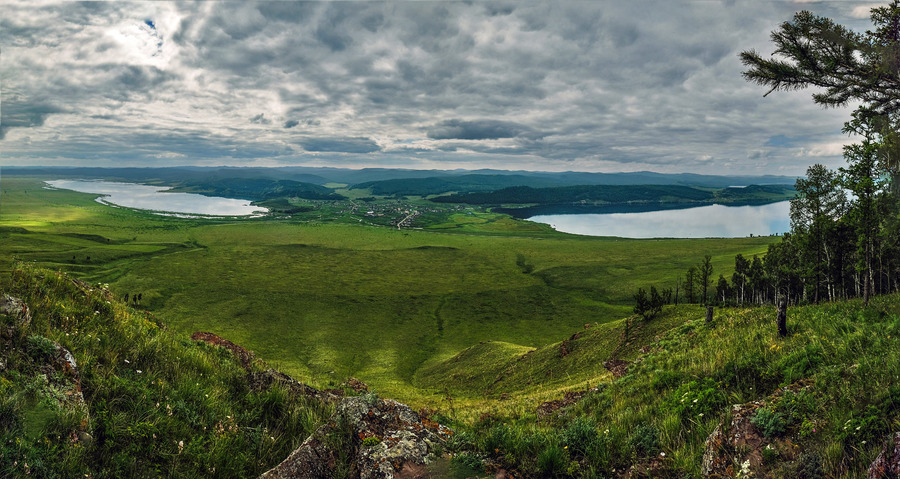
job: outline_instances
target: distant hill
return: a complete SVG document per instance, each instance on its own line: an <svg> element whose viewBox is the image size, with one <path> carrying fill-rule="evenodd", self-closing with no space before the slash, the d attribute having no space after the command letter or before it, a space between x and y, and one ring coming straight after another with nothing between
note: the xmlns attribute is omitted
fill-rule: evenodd
<svg viewBox="0 0 900 479"><path fill-rule="evenodd" d="M257 201L281 197L297 197L307 199L341 199L345 197L335 193L330 189L319 185L289 180L277 180L261 178L211 178L206 180L186 182L175 190L222 197L249 199Z"/></svg>
<svg viewBox="0 0 900 479"><path fill-rule="evenodd" d="M2 175L21 176L44 176L101 179L115 181L136 182L154 184L161 184L173 186L190 183L219 181L223 179L251 178L287 180L321 185L333 181L314 174L286 169L275 168L205 167L186 167L138 168L65 167L3 167Z"/></svg>
<svg viewBox="0 0 900 479"><path fill-rule="evenodd" d="M714 192L692 187L673 185L648 185L632 186L610 185L582 185L548 188L534 188L526 186L517 186L489 192L458 194L433 198L432 201L447 203L463 203L477 205L523 204L553 204L581 202L595 204L612 204L632 202L696 202L709 201L714 198Z"/></svg>
<svg viewBox="0 0 900 479"><path fill-rule="evenodd" d="M564 182L554 178L547 178L536 176L521 175L477 174L470 174L466 175L418 178L404 178L365 182L354 185L353 189L371 189L372 194L388 196L393 195L416 195L423 196L439 194L451 191L460 192L475 192L490 191L517 186L542 187L563 186Z"/></svg>
<svg viewBox="0 0 900 479"><path fill-rule="evenodd" d="M411 177L369 181L355 184L351 188L358 189L370 189L374 195L415 195L422 196L443 194L448 192L467 193L493 191L516 186L525 186L536 188L593 185L618 186L643 185L667 185L690 186L704 188L716 188L739 187L751 185L793 185L795 178L770 176L755 177L745 176L716 176L689 174L664 174L648 172L628 173L591 173L571 172L557 173L535 172L499 172L495 170L479 170L463 174L456 174L445 172L432 172L442 174L428 177Z"/></svg>
<svg viewBox="0 0 900 479"><path fill-rule="evenodd" d="M785 176L725 176L684 173L680 174L668 174L649 172L609 173L515 171L490 169L468 170L426 170L375 168L354 169L321 167L201 167L184 166L159 168L44 167L3 167L3 175L80 177L174 185L187 181L215 178L263 178L296 181L315 184L340 183L403 195L438 194L454 191L489 191L511 186L541 187L587 185L676 185L715 188L755 185L793 185L797 177ZM383 185L378 182L390 182ZM442 178L446 183L437 180Z"/></svg>
<svg viewBox="0 0 900 479"><path fill-rule="evenodd" d="M535 214L534 208L554 206L599 207L618 205L640 206L647 205L673 207L694 204L762 204L790 199L796 192L792 187L784 185L752 185L745 187L734 187L715 190L676 185L581 185L575 186L544 188L533 188L525 186L512 187L490 192L478 192L435 197L431 201L442 203L460 203L484 206L517 205L527 205L527 208L506 208L494 210L522 217L516 210L528 211L529 215Z"/></svg>

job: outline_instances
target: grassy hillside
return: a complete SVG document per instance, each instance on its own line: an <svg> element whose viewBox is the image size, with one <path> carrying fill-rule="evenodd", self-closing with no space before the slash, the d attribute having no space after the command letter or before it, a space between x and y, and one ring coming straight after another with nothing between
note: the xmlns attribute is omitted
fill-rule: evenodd
<svg viewBox="0 0 900 479"><path fill-rule="evenodd" d="M765 409L769 419L759 420L756 434L769 433L755 477L865 477L866 470L881 450L885 437L900 429L900 358L895 353L900 344L900 295L877 297L867 308L858 301L788 309L789 337L777 337L772 307L719 309L712 323L706 324L700 309L668 309L643 327L660 329L633 341L625 357L635 360L624 377L612 380L599 378L581 383L580 387L600 385L576 403L544 417L535 409L497 409L476 417L457 409L444 411L448 418L457 417L458 435L454 446L462 462L483 459L505 469L532 476L618 477L632 467L636 477L700 477L704 443L716 427L731 420L731 405L759 401L753 420ZM497 344L481 344L426 371L424 381L444 377L456 395L473 394L492 381L496 372L505 376L499 383L528 391L527 378L541 371L572 371L572 390L587 376L578 376L578 360L590 358L600 362L611 338L600 329L586 331L565 358L553 353L559 345L537 350L521 359L523 351ZM742 466L739 459L731 468L736 478Z"/></svg>
<svg viewBox="0 0 900 479"><path fill-rule="evenodd" d="M772 432L757 473L761 477L863 477L887 434L900 429L900 312L900 296L876 297L867 308L858 301L788 309L789 337L777 337L772 307L719 309L712 323L706 323L698 306L666 308L660 316L648 321L612 322L561 334L566 340L535 349L496 342L481 343L423 369L417 380L427 387L442 387L441 400L433 404L432 417L457 429L446 449L457 469L474 473L502 468L524 477L619 477L629 469L636 477L698 477L706 439L717 426L731 420L730 405L762 400L770 421L756 427ZM101 285L84 284L65 274L21 266L0 281L0 289L22 298L32 307L32 321L0 340L0 424L0 473L5 476L91 477L252 477L280 461L329 415L331 407L278 386L258 390L228 351L185 340L166 330L156 318L119 302ZM71 351L77 363L84 404L71 401L71 373L51 369L53 341ZM613 355L632 361L625 376L615 380L597 365ZM537 408L539 402L579 390L580 399ZM13 324L4 317L4 331Z"/></svg>
<svg viewBox="0 0 900 479"><path fill-rule="evenodd" d="M288 180L260 178L228 178L206 178L199 180L181 181L173 191L179 191L197 193L210 196L244 199L259 201L276 198L295 197L309 199L342 199L343 197L334 193L331 189L317 184Z"/></svg>
<svg viewBox="0 0 900 479"><path fill-rule="evenodd" d="M432 418L455 425L457 433L447 447L457 464L483 471L486 466L532 477L617 477L636 464L638 477L699 477L705 440L716 427L731 420L731 405L766 401L754 407L772 447L761 451L760 477L862 477L887 435L900 429L900 295L877 297L867 307L856 301L788 309L789 336L777 337L771 307L720 309L708 325L699 306L668 307L648 322L631 317L631 294L640 286L671 286L685 269L709 253L716 273L730 274L734 254L761 254L774 238L719 240L629 240L563 235L500 215L458 213L431 230L407 230L351 224L262 219L204 220L162 217L98 204L91 195L41 188L38 179L4 180L0 205L0 255L3 290L23 297L35 310L31 325L3 338L0 394L0 475L127 477L138 475L185 476L253 476L282 459L330 410L279 389L254 390L230 355L185 339L194 330L209 330L257 352L261 358L317 386L335 385L353 374L383 394L432 409ZM63 407L65 375L45 375L52 340L70 350L79 364L86 409ZM631 362L624 377L615 379L602 364L611 359ZM77 434L86 416L92 426L89 439Z"/></svg>
<svg viewBox="0 0 900 479"><path fill-rule="evenodd" d="M228 351L173 334L153 316L120 303L103 286L85 284L65 274L21 266L0 277L0 292L23 299L31 311L31 321L23 326L6 315L0 315L0 449L0 477L254 477L280 462L332 413L329 404L294 394L282 386L254 387L247 373ZM76 367L59 367L57 344L72 353ZM264 365L255 362L251 368L258 373Z"/></svg>
<svg viewBox="0 0 900 479"><path fill-rule="evenodd" d="M450 224L430 230L408 230L352 224L249 219L215 221L165 217L97 204L90 195L59 190L42 190L37 179L5 179L2 193L0 259L15 257L72 273L90 281L108 283L116 296L141 293L140 307L153 312L174 331L186 336L197 330L210 330L252 349L290 373L314 384L329 385L348 376L358 376L380 391L400 399L423 402L440 397L411 385L421 364L442 361L481 341L500 341L535 349L560 340L560 332L578 329L586 323L606 323L630 314L632 292L649 284L670 288L685 269L711 254L716 271L728 274L735 254L762 254L774 238L750 238L723 240L630 240L566 235L500 215L462 213L450 217Z"/></svg>

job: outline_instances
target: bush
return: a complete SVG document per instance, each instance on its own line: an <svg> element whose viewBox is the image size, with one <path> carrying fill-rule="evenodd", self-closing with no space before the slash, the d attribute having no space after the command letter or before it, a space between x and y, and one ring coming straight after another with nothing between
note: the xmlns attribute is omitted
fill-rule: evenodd
<svg viewBox="0 0 900 479"><path fill-rule="evenodd" d="M599 440L599 436L597 428L595 424L591 419L584 417L579 417L574 420L563 430L561 435L562 443L572 455L584 457L590 455L594 449L598 447Z"/></svg>
<svg viewBox="0 0 900 479"><path fill-rule="evenodd" d="M825 477L822 467L822 461L818 454L814 453L805 453L800 456L796 471L796 477L799 479L820 479Z"/></svg>
<svg viewBox="0 0 900 479"><path fill-rule="evenodd" d="M655 286L650 286L649 297L646 291L641 288L634 295L635 305L633 309L634 313L640 315L646 320L652 319L657 314L661 312L665 299L659 293Z"/></svg>
<svg viewBox="0 0 900 479"><path fill-rule="evenodd" d="M859 413L855 413L845 423L839 431L838 436L843 443L845 448L859 447L860 444L879 440L883 434L887 432L889 426L888 423L877 408L873 406L868 406L865 411Z"/></svg>
<svg viewBox="0 0 900 479"><path fill-rule="evenodd" d="M785 431L785 424L781 414L777 413L765 408L760 408L757 413L751 421L751 423L759 429L767 439L782 435Z"/></svg>
<svg viewBox="0 0 900 479"><path fill-rule="evenodd" d="M653 456L659 451L659 433L656 427L649 424L639 424L636 429L630 440L631 445L639 456Z"/></svg>

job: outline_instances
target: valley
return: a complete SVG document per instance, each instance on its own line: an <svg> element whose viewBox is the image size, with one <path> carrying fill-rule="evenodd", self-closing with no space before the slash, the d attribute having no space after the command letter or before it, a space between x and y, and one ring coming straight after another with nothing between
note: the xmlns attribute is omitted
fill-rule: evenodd
<svg viewBox="0 0 900 479"><path fill-rule="evenodd" d="M483 341L497 341L528 349L555 343L586 325L616 322L630 314L633 291L644 286L674 287L684 269L710 254L717 272L728 274L735 254L762 254L776 238L634 240L577 236L555 232L549 227L478 209L444 211L439 220L417 229L361 222L359 209L323 202L315 205L318 216L277 214L263 218L205 219L163 217L138 210L108 207L93 201L94 195L42 188L39 178L5 178L3 188L2 222L4 270L13 258L72 273L92 283L105 283L118 296L141 294L139 308L149 310L174 331L186 337L195 331L210 331L241 344L300 380L327 387L355 375L384 395L420 405L441 403L443 389L419 380L419 372ZM580 377L595 382L609 374L598 364ZM543 390L548 396L564 385L554 382ZM479 400L485 391L464 393Z"/></svg>

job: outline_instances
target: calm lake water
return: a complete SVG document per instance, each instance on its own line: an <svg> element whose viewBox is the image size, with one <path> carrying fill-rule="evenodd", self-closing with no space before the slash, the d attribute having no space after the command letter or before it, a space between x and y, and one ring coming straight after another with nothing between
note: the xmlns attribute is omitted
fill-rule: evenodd
<svg viewBox="0 0 900 479"><path fill-rule="evenodd" d="M169 214L222 216L240 216L253 215L268 212L265 208L251 205L248 200L213 197L187 193L167 192L168 187L164 187L118 182L75 180L53 180L46 183L55 188L104 195L96 200L102 203Z"/></svg>
<svg viewBox="0 0 900 479"><path fill-rule="evenodd" d="M761 236L780 234L790 231L789 200L765 205L741 206L712 205L683 209L625 213L540 215L527 218L532 221L548 224L558 231L589 236L613 236L631 238L654 238L665 237L688 238Z"/></svg>

